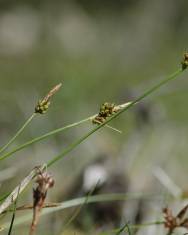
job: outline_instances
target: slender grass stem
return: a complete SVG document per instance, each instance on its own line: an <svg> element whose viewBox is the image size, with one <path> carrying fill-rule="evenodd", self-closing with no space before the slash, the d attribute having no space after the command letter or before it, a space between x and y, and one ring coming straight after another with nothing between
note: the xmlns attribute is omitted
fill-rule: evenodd
<svg viewBox="0 0 188 235"><path fill-rule="evenodd" d="M46 96L41 100L38 102L35 108L35 112L34 112L17 132L4 146L0 148L0 153L1 153L9 147L15 140L24 130L37 114L38 113L42 114L46 113L47 110L50 104L50 100L53 95L59 90L62 85L61 83L60 83L50 90Z"/></svg>
<svg viewBox="0 0 188 235"><path fill-rule="evenodd" d="M61 203L50 203L44 204L44 208L48 209L49 207L50 212L47 211L47 213L49 213L53 212L82 205L85 203L86 204L96 203L107 202L123 201L128 200L134 200L143 199L148 201L149 200L160 200L165 196L163 195L157 195L153 193L110 193L106 194L102 194L87 196L73 199L65 201ZM33 205L32 204L30 205L22 206L17 208L17 210L28 210L33 209ZM12 209L5 211L3 213L12 212Z"/></svg>
<svg viewBox="0 0 188 235"><path fill-rule="evenodd" d="M16 214L16 210L18 199L20 187L19 186L17 197L14 204L13 213L10 225L8 233L8 235L11 235L12 231L15 218Z"/></svg>
<svg viewBox="0 0 188 235"><path fill-rule="evenodd" d="M121 109L110 117L104 122L93 129L76 141L74 142L70 145L63 151L52 159L47 164L48 167L52 165L59 160L63 158L70 152L80 144L86 140L87 138L107 124L124 112L130 108L134 105L139 102L164 85L170 81L174 79L184 71L185 70L179 69L178 70L159 83L148 90L143 94L136 99L135 100L135 101L129 103L128 105Z"/></svg>
<svg viewBox="0 0 188 235"><path fill-rule="evenodd" d="M91 116L87 118L82 120L66 126L64 127L59 128L45 134L35 138L17 147L9 152L5 153L4 155L0 156L0 161L5 159L12 155L13 154L33 144L56 134L60 132L64 131L73 127L75 127L88 121L92 119L94 117L92 116Z"/></svg>
<svg viewBox="0 0 188 235"><path fill-rule="evenodd" d="M69 225L74 221L81 211L85 205L86 205L89 198L93 193L97 187L97 186L99 183L99 181L98 181L95 186L95 187L92 188L86 197L84 203L79 206L81 207L76 208L76 209L69 219L68 220L64 225L63 227L64 227L63 231L62 232L66 230Z"/></svg>
<svg viewBox="0 0 188 235"><path fill-rule="evenodd" d="M131 235L130 229L128 224L125 224L124 226L116 231L115 235L120 235L124 232L125 232L126 229L128 233L128 235Z"/></svg>
<svg viewBox="0 0 188 235"><path fill-rule="evenodd" d="M131 224L127 225L129 226L129 229L143 228L145 227L159 225L163 225L164 223L164 221L154 221L152 222L148 222L141 224ZM103 232L98 235L108 235L117 233L120 229L115 229L107 232Z"/></svg>
<svg viewBox="0 0 188 235"><path fill-rule="evenodd" d="M107 202L132 200L136 200L141 198L143 199L150 200L152 196L152 201L155 197L156 200L161 200L161 195L152 194L132 193L124 193L126 194L120 193L113 193L111 194L102 194L77 198L66 201L59 203L51 203L51 206L50 206L46 204L46 208L45 209L45 204L42 211L41 216L47 215L52 213L70 208L76 207L85 204L98 203ZM32 216L32 213L27 214L29 215L25 215L18 217L20 218L16 218L14 225L15 226L19 225L31 220ZM33 209L33 205L31 204L32 205L19 207L16 210L18 211L29 210ZM9 223L5 223L7 224L2 225L2 228L7 229L8 229L9 225ZM12 212L13 210L11 209L7 211L4 212ZM151 223L147 223L147 226L152 225Z"/></svg>
<svg viewBox="0 0 188 235"><path fill-rule="evenodd" d="M138 228L145 227L149 226L158 225L164 224L164 221L156 221L152 222L149 222L141 224L133 225L128 225L132 228Z"/></svg>
<svg viewBox="0 0 188 235"><path fill-rule="evenodd" d="M27 120L24 124L17 132L4 146L0 148L0 153L1 153L7 149L15 140L24 130L26 128L36 115L36 113L33 113Z"/></svg>

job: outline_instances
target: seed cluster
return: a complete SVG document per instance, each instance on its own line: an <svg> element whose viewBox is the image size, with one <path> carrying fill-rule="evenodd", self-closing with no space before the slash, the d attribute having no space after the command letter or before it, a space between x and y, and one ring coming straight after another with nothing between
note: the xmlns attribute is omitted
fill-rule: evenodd
<svg viewBox="0 0 188 235"><path fill-rule="evenodd" d="M185 215L188 209L188 205L187 205L176 215L178 216L174 216L171 209L167 208L164 208L163 210L165 222L164 221L164 226L169 230L168 233L168 234L172 234L175 229L176 228L180 227L184 227L184 228L188 229L188 218L185 218Z"/></svg>
<svg viewBox="0 0 188 235"><path fill-rule="evenodd" d="M45 103L43 100L39 100L35 108L35 113L45 114L47 111L49 107L50 103L49 101L45 101Z"/></svg>
<svg viewBox="0 0 188 235"><path fill-rule="evenodd" d="M111 116L117 112L117 109L114 107L116 107L114 103L113 103L106 102L102 104L100 108L100 110L97 116L94 117L92 121L95 124L100 124L105 122L107 118Z"/></svg>
<svg viewBox="0 0 188 235"><path fill-rule="evenodd" d="M33 189L33 218L32 223L30 229L30 235L33 235L39 220L41 210L42 210L45 200L47 195L48 189L54 186L54 180L51 175L46 171L42 172L40 171L37 177L36 182L39 185L35 188L37 189Z"/></svg>
<svg viewBox="0 0 188 235"><path fill-rule="evenodd" d="M47 172L43 172L41 173L37 176L36 183L38 184L37 188L33 190L34 206L35 208L35 206L40 204L45 200L47 193L48 189L52 187L53 187L54 183L54 180L51 175Z"/></svg>
<svg viewBox="0 0 188 235"><path fill-rule="evenodd" d="M62 85L61 83L59 84L49 91L49 93L41 100L39 100L35 108L35 113L43 114L47 112L48 109L50 104L50 100L53 95L59 90Z"/></svg>

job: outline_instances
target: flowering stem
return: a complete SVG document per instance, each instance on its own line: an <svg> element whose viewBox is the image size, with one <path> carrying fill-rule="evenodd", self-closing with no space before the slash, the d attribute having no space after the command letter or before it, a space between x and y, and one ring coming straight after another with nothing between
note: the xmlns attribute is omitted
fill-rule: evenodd
<svg viewBox="0 0 188 235"><path fill-rule="evenodd" d="M185 70L179 69L178 70L165 79L163 80L159 83L151 88L143 94L136 99L135 101L131 102L126 106L121 109L110 117L104 122L99 125L90 131L82 137L76 141L74 142L63 151L52 159L47 164L48 167L52 165L59 160L63 158L70 152L94 133L110 122L121 114L146 97L170 81L173 80Z"/></svg>
<svg viewBox="0 0 188 235"><path fill-rule="evenodd" d="M43 140L61 132L72 128L80 125L89 121L92 121L94 117L95 118L97 114L91 116L74 123L68 125L63 127L58 128L54 130L42 135L30 140L23 144L15 148L9 152L6 153L1 156L0 157L0 161L5 159L12 155L13 154L35 143ZM116 106L119 109L117 110L121 109L130 103L130 102ZM115 128L108 125L105 126L117 132L121 133L121 131L120 131Z"/></svg>
<svg viewBox="0 0 188 235"><path fill-rule="evenodd" d="M10 156L16 152L17 152L33 144L49 137L63 131L79 125L88 121L92 119L90 118L94 117L92 116L90 117L89 117L80 121L74 123L66 126L64 127L59 128L45 134L35 138L19 146L7 153L6 153L0 157L0 161Z"/></svg>

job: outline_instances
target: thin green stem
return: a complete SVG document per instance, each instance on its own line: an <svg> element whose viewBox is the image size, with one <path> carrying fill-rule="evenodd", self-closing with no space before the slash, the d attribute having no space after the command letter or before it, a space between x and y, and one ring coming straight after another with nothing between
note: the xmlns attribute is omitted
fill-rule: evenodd
<svg viewBox="0 0 188 235"><path fill-rule="evenodd" d="M65 231L70 224L74 221L81 211L85 205L86 205L89 198L93 193L97 187L99 182L100 181L98 181L95 186L95 187L92 188L86 197L84 203L79 206L81 207L76 208L76 209L75 211L64 225L63 227L64 227L63 231Z"/></svg>
<svg viewBox="0 0 188 235"><path fill-rule="evenodd" d="M16 209L19 195L20 188L19 186L17 197L14 204L13 213L10 225L8 233L8 235L11 235L12 231L15 218L16 214Z"/></svg>
<svg viewBox="0 0 188 235"><path fill-rule="evenodd" d="M177 71L168 77L164 80L163 80L159 83L151 88L143 94L136 99L135 101L131 102L126 106L113 115L108 119L104 122L93 129L86 134L82 137L76 141L74 142L63 151L47 163L47 165L48 167L52 165L59 160L63 158L70 152L80 144L86 140L87 138L107 124L124 112L140 101L164 85L170 81L174 79L184 71L185 70L179 69Z"/></svg>
<svg viewBox="0 0 188 235"><path fill-rule="evenodd" d="M126 229L128 231L128 235L131 235L130 229L128 223L126 224L121 228L119 229L115 232L115 235L121 235Z"/></svg>
<svg viewBox="0 0 188 235"><path fill-rule="evenodd" d="M85 204L95 203L108 202L118 201L131 200L143 199L148 201L149 200L160 200L165 196L163 195L156 195L156 193L109 193L108 194L104 194L92 195L88 197L88 195L84 197L81 197L65 201L58 203L50 203L44 204L44 209L48 209L51 211L47 213L52 213L52 212L61 210L78 206ZM33 205L31 204L32 205L27 205L16 208L17 211L24 210L28 210L33 209ZM4 213L12 212L13 210L11 209L7 209L9 210L4 211Z"/></svg>
<svg viewBox="0 0 188 235"><path fill-rule="evenodd" d="M126 194L120 193L113 193L111 194L102 194L77 198L62 202L63 203L55 203L55 206L52 205L52 207L43 208L41 216L47 215L52 213L70 208L79 206L84 204L85 203L87 204L96 203L119 201L131 200L144 199L149 200L152 196L152 200L154 199L153 197L156 197L156 199L160 199L162 195L156 196L156 194L152 194L132 193L124 193ZM15 220L14 226L16 226L31 220L32 214L28 214L20 217ZM33 209L33 205L29 206L30 207L17 208L17 211L24 210L29 210ZM9 223L5 223L7 224L2 225L2 228L6 229L9 227ZM5 212L10 212L14 210L11 209ZM147 226L152 225L151 223L147 223ZM87 199L87 203L86 203L86 199Z"/></svg>
<svg viewBox="0 0 188 235"><path fill-rule="evenodd" d="M159 225L163 225L164 223L164 221L155 221L153 222L148 222L141 224L131 224L133 225L129 224L129 226L128 224L129 228L133 229L145 227ZM101 235L107 235L116 233L121 229L115 229L107 232L103 232L99 234Z"/></svg>
<svg viewBox="0 0 188 235"><path fill-rule="evenodd" d="M78 122L76 122L72 124L68 125L64 127L59 128L45 134L35 138L17 147L9 152L6 153L0 157L0 161L5 159L12 155L13 154L33 144L49 137L65 130L69 129L73 127L75 127L88 121L92 119L93 116L91 116Z"/></svg>
<svg viewBox="0 0 188 235"><path fill-rule="evenodd" d="M133 225L128 225L132 228L138 228L145 227L149 226L158 225L164 224L164 221L156 221L152 222L149 222L141 224Z"/></svg>
<svg viewBox="0 0 188 235"><path fill-rule="evenodd" d="M42 135L30 140L23 144L11 150L11 151L4 154L0 156L0 161L5 159L12 155L13 154L33 144L37 142L39 142L43 140L61 132L72 128L80 125L87 122L87 121L91 121L96 115L93 115L89 117L74 123L68 125L63 127L58 128L54 130ZM105 126L119 133L121 133L121 131L120 131L115 128L108 125Z"/></svg>
<svg viewBox="0 0 188 235"><path fill-rule="evenodd" d="M0 153L1 153L7 149L15 140L24 130L33 119L36 115L36 113L33 113L27 120L24 124L17 132L4 146L0 148Z"/></svg>

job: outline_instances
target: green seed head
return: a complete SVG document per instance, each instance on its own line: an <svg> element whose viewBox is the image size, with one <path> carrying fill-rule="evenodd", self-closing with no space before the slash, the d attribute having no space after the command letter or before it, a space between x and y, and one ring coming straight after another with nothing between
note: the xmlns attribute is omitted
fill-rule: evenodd
<svg viewBox="0 0 188 235"><path fill-rule="evenodd" d="M49 93L41 100L39 100L35 108L35 113L43 114L47 112L48 109L50 104L50 100L53 95L59 90L62 84L61 83L59 84L49 91Z"/></svg>

